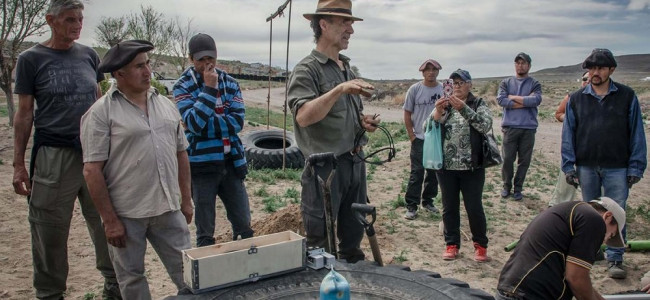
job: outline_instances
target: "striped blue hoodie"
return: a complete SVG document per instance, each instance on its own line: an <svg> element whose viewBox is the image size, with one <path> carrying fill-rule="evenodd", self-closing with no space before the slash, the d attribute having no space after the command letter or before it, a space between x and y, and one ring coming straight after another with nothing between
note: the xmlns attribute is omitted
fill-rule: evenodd
<svg viewBox="0 0 650 300"><path fill-rule="evenodd" d="M239 85L236 80L220 69L214 69L218 74L218 88L216 89L205 85L201 73L195 71L194 67L189 67L181 76L174 86L174 97L184 123L186 136L189 143L188 152L191 168L200 168L223 164L227 158L232 160L238 176L243 179L247 173L246 161L243 146L237 134L243 129L245 113L244 103Z"/></svg>

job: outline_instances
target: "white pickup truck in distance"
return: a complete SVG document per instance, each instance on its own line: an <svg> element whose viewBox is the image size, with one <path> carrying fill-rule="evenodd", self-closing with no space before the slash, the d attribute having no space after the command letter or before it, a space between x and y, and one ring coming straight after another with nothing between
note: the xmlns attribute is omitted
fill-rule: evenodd
<svg viewBox="0 0 650 300"><path fill-rule="evenodd" d="M166 78L154 71L153 73L152 71L152 78L159 82L160 83L165 87L165 91L166 95L168 95L173 92L173 88L177 80L177 79Z"/></svg>

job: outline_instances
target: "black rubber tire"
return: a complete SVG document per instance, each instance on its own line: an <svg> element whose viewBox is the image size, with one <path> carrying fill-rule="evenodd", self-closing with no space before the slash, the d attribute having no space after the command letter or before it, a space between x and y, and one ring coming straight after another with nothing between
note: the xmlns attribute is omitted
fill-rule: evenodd
<svg viewBox="0 0 650 300"><path fill-rule="evenodd" d="M346 278L351 287L351 299L473 299L495 299L492 295L480 290L470 288L467 283L454 279L440 277L438 273L423 271L410 272L409 267L399 266L378 267L374 262L362 261L354 264L349 264L342 262L337 262L336 271ZM253 299L257 300L268 299L319 299L319 289L321 281L329 271L328 269L313 270L309 268L305 270L228 288L195 295L189 295L170 297L165 299L207 300L212 299Z"/></svg>
<svg viewBox="0 0 650 300"><path fill-rule="evenodd" d="M278 169L282 168L283 156L283 136L284 134L282 130L260 130L246 133L240 137L244 146L248 166L253 169L259 169L263 168ZM293 133L287 130L286 135L286 167L298 169L304 167L304 158L298 147Z"/></svg>

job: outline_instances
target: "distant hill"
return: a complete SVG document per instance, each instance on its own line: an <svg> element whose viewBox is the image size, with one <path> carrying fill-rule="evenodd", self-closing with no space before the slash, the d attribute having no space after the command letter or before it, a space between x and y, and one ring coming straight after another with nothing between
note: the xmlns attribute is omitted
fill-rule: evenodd
<svg viewBox="0 0 650 300"><path fill-rule="evenodd" d="M650 76L650 54L634 54L630 55L615 56L618 66L616 69L615 74L616 78L624 77L632 79L638 79ZM549 79L553 78L562 79L566 77L575 78L584 72L581 66L583 62L577 63L579 64L544 69L531 73L533 77L545 79Z"/></svg>

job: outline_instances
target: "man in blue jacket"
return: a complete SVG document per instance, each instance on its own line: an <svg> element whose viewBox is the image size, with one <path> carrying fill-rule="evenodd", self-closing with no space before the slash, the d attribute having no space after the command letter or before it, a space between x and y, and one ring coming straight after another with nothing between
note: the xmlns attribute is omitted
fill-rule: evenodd
<svg viewBox="0 0 650 300"><path fill-rule="evenodd" d="M529 167L533 151L536 130L538 126L537 113L542 100L542 93L541 84L536 80L528 75L531 65L531 59L528 54L521 52L515 58L515 65L516 75L505 79L500 84L497 97L498 104L503 107L502 131L503 135L503 162L502 171L503 189L500 196L505 198L511 195L512 189L514 198L517 202L523 199L522 190L527 171ZM514 175L514 161L518 158L516 173Z"/></svg>
<svg viewBox="0 0 650 300"><path fill-rule="evenodd" d="M215 203L217 194L224 204L228 219L232 225L233 239L253 237L253 231L250 226L250 212L248 196L243 183L247 170L243 146L237 134L243 128L245 112L244 103L239 85L234 79L223 71L216 68L217 49L214 40L207 34L199 33L189 40L189 58L194 65L184 72L174 86L174 96L185 126L185 131L189 144L188 151L191 169L192 195L195 207L195 224L197 228L197 247L205 246L214 244L215 216Z"/></svg>
<svg viewBox="0 0 650 300"><path fill-rule="evenodd" d="M608 49L594 49L582 64L583 69L588 69L591 83L572 94L567 105L562 134L562 170L565 174L567 183L582 187L582 199L594 199L603 196L611 198L625 209L630 187L642 178L647 162L647 147L639 102L635 93L631 88L612 80L611 76L617 65L613 54ZM608 274L611 278L622 279L628 274L622 266L624 248L607 247ZM622 235L625 239L626 231L624 227Z"/></svg>

